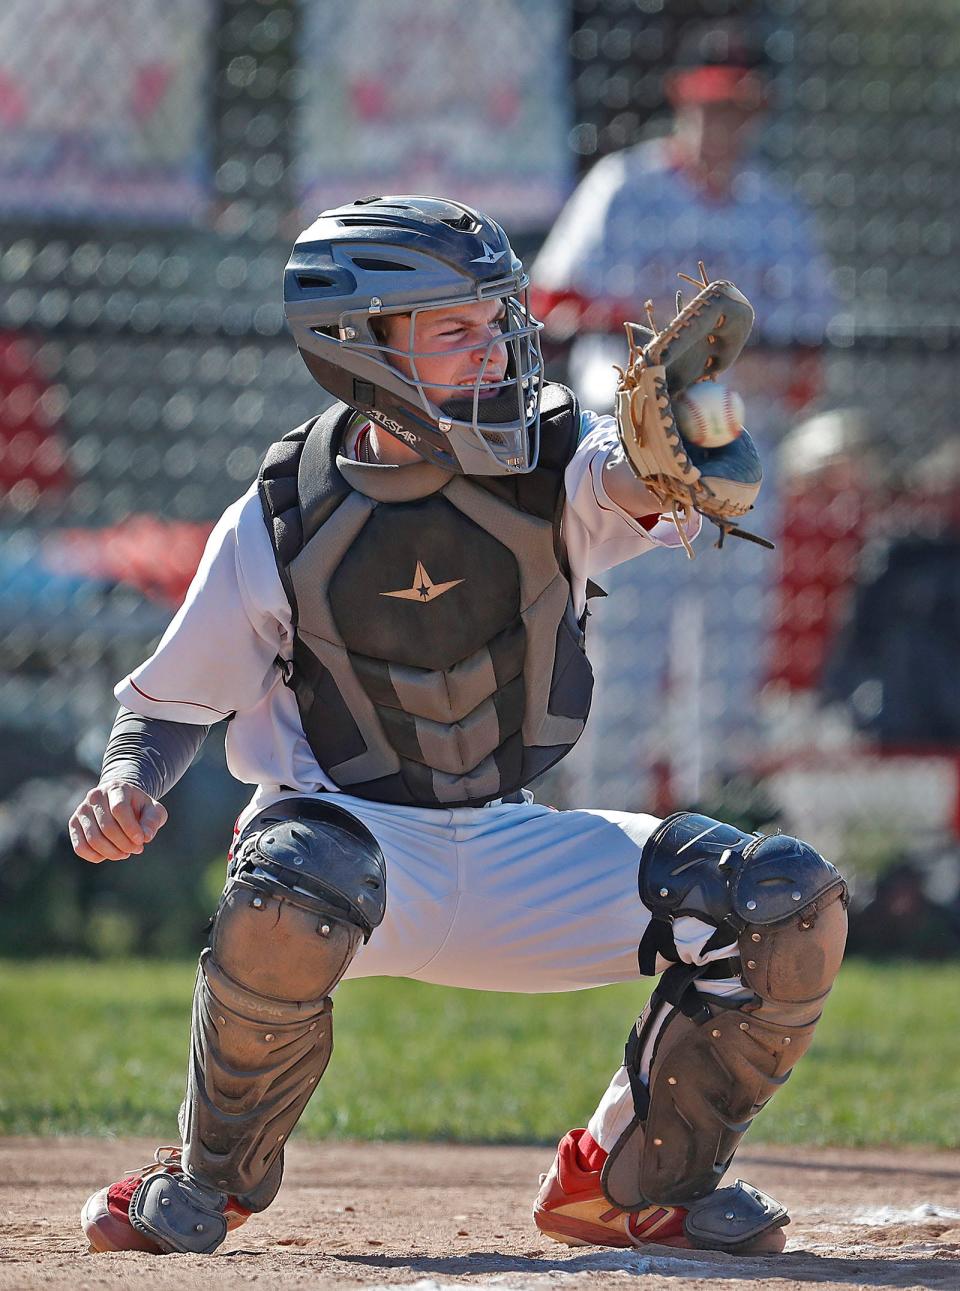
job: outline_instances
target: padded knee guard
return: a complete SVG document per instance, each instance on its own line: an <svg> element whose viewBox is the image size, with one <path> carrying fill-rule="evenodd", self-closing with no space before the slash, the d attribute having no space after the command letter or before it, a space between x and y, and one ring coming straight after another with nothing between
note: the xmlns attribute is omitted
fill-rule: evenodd
<svg viewBox="0 0 960 1291"><path fill-rule="evenodd" d="M184 1169L191 1179L204 1187L236 1196L249 1210L264 1210L280 1186L283 1146L326 1067L332 1050L332 992L359 946L382 920L385 910L385 865L375 838L353 817L333 805L313 800L287 800L257 816L237 845L213 927L210 946L201 957L194 1002L187 1094L182 1117Z"/></svg>
<svg viewBox="0 0 960 1291"><path fill-rule="evenodd" d="M600 1181L611 1203L627 1211L652 1204L678 1204L705 1197L716 1188L754 1116L785 1081L808 1046L840 964L846 939L846 887L837 870L806 844L787 836L761 837L693 813L679 813L664 820L645 845L640 864L640 896L655 917L640 947L641 970L651 973L656 951L678 962L669 931L672 920L689 914L718 928L712 943L718 949L736 943L737 954L718 966L693 967L677 962L664 973L628 1041L625 1058L637 1114L609 1154ZM740 976L745 993L734 1001L696 990L698 978ZM650 1067L645 1085L639 1073L644 1062Z"/></svg>

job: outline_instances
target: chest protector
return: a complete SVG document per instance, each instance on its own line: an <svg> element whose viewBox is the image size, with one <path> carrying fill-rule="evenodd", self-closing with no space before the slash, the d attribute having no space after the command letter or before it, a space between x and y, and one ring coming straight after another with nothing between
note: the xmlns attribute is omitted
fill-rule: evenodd
<svg viewBox="0 0 960 1291"><path fill-rule="evenodd" d="M474 806L513 793L563 757L580 737L589 708L593 682L558 535L564 499L564 471L576 448L580 418L574 395L559 385L544 388L539 465L528 475L493 477L455 476L426 461L400 467L350 462L337 453L354 411L340 403L270 447L258 483L264 514L293 616L295 634L290 677L307 740L320 766L344 792L385 802L423 806Z"/></svg>

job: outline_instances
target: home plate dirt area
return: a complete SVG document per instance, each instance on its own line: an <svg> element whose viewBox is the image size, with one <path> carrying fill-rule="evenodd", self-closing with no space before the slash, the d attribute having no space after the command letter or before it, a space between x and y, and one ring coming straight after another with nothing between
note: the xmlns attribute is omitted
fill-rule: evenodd
<svg viewBox="0 0 960 1291"><path fill-rule="evenodd" d="M361 1286L365 1288L403 1286L429 1291L458 1286L605 1291L642 1275L644 1291L743 1286L773 1288L960 1288L960 1152L812 1150L796 1147L755 1147L738 1154L736 1172L786 1203L792 1215L786 1251L778 1256L742 1257L650 1246L634 1251L560 1247L539 1235L529 1216L539 1173L550 1166L549 1148L387 1143L292 1143L285 1185L274 1207L235 1232L214 1256L90 1255L77 1223L80 1208L88 1193L153 1158L152 1140L0 1139L0 1291L33 1287L93 1291L103 1288L193 1288Z"/></svg>

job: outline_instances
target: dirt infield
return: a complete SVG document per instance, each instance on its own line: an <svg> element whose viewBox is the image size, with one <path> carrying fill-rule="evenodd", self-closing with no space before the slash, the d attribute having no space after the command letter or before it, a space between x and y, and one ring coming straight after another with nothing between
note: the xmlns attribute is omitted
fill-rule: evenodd
<svg viewBox="0 0 960 1291"><path fill-rule="evenodd" d="M77 1225L78 1210L89 1191L152 1157L153 1143L83 1139L0 1139L0 1291L34 1287L92 1291L102 1288L194 1288L358 1286L413 1286L422 1291L465 1285L520 1291L624 1288L627 1277L642 1274L644 1291L748 1285L780 1291L795 1287L960 1288L960 1153L866 1152L755 1148L738 1156L739 1173L788 1204L794 1217L783 1255L749 1258L648 1247L640 1251L562 1248L541 1237L528 1217L538 1172L548 1167L547 1149L386 1144L293 1144L289 1152L286 1184L273 1209L247 1223L212 1257L88 1254Z"/></svg>

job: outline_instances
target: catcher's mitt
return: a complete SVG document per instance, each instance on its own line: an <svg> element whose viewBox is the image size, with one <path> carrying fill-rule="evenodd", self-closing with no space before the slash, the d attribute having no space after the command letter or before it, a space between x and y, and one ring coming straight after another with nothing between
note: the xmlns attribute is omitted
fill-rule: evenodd
<svg viewBox="0 0 960 1291"><path fill-rule="evenodd" d="M688 555L693 555L683 524L694 509L717 524L721 531L719 546L726 534L750 539L772 548L771 542L739 529L736 522L750 510L759 491L762 473L755 447L746 430L732 443L711 450L686 443L675 423L671 399L699 381L713 379L737 359L751 331L755 313L747 300L729 281L708 281L701 261L701 281L686 278L702 289L685 307L678 292L676 317L661 331L630 322L624 323L630 348L626 369L620 369L616 395L616 410L621 443L635 473L674 518ZM648 319L653 325L652 308L648 302Z"/></svg>

